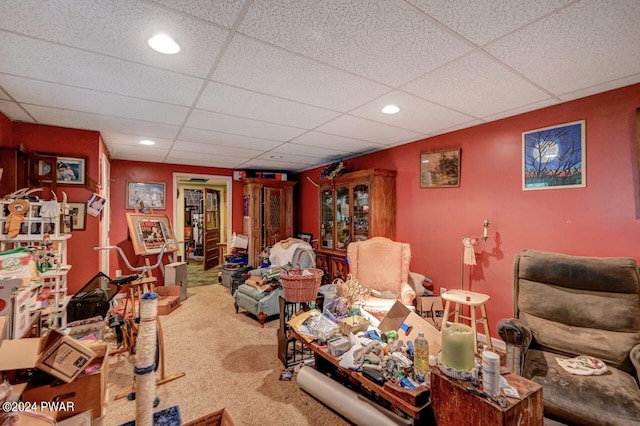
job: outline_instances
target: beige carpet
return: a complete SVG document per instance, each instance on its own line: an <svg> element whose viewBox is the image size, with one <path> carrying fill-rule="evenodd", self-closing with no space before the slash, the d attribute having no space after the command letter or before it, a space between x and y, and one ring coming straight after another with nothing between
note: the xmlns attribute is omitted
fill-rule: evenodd
<svg viewBox="0 0 640 426"><path fill-rule="evenodd" d="M156 391L161 403L155 411L177 405L180 409L182 420L187 421L224 407L228 408L237 425L348 425L349 423L299 388L295 378L291 381L278 380L284 367L277 357L277 320L268 322L263 329L259 328L257 320L244 312L235 313L232 297L224 286L218 284L189 288L187 300L175 311L169 315L160 317L166 346L166 376L185 372L186 376L158 387ZM134 359L126 355L111 356L108 377L108 405L104 425L119 425L135 418L136 403L125 398L115 401L114 396L131 391Z"/></svg>

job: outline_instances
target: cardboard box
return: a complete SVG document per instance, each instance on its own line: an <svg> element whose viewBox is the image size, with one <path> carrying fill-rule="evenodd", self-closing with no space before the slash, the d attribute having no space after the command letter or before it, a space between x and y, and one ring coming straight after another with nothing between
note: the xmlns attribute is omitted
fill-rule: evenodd
<svg viewBox="0 0 640 426"><path fill-rule="evenodd" d="M396 301L395 303L380 323L378 327L382 333L393 330L398 332L398 338L405 341L410 340L414 340L421 331L430 344L430 354L435 355L441 351L441 338L440 331L404 305L400 301ZM409 328L408 332L403 330L403 323Z"/></svg>
<svg viewBox="0 0 640 426"><path fill-rule="evenodd" d="M61 383L56 379L49 383L35 386L29 385L22 394L22 400L26 402L33 402L41 405L43 401L50 404L55 409L57 402L63 406L74 410L58 410L54 412L56 421L67 419L85 411L90 411L94 419L102 416L104 411L107 387L108 363L108 352L104 352L104 356L95 358L82 370L91 372L80 374L76 380L70 383Z"/></svg>
<svg viewBox="0 0 640 426"><path fill-rule="evenodd" d="M180 297L180 287L176 286L162 286L160 287L156 287L155 291L159 296L157 307L158 315L167 315L169 314L179 307L181 302Z"/></svg>
<svg viewBox="0 0 640 426"><path fill-rule="evenodd" d="M81 342L68 336L64 336L53 329L44 339L44 345L36 366L37 368L50 374L68 383L75 380L96 356L91 349Z"/></svg>
<svg viewBox="0 0 640 426"><path fill-rule="evenodd" d="M416 298L416 313L424 319L430 324L440 330L441 328L444 317L444 310L442 298L439 296L422 296Z"/></svg>
<svg viewBox="0 0 640 426"><path fill-rule="evenodd" d="M223 408L224 409L219 410L185 423L183 423L183 426L235 426L235 422L227 409Z"/></svg>
<svg viewBox="0 0 640 426"><path fill-rule="evenodd" d="M164 286L177 286L181 289L180 294L181 302L187 299L187 264L184 262L176 262L165 265L165 277Z"/></svg>
<svg viewBox="0 0 640 426"><path fill-rule="evenodd" d="M327 346L329 354L336 356L340 356L349 351L351 347L351 343L349 339L345 337L338 337L327 342Z"/></svg>
<svg viewBox="0 0 640 426"><path fill-rule="evenodd" d="M68 336L64 336L53 329L45 338L30 338L14 340L4 340L0 348L0 371L14 373L4 375L13 383L17 382L16 376L19 371L37 368L50 374L67 383L71 382L77 378L91 361L96 357L95 353L88 347L82 343Z"/></svg>

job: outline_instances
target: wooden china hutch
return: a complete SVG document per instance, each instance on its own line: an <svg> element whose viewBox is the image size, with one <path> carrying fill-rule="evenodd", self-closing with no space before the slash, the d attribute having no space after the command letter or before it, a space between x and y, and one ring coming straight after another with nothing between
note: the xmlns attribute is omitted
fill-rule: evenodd
<svg viewBox="0 0 640 426"><path fill-rule="evenodd" d="M316 267L324 271L323 284L331 283L336 278L345 279L349 271L346 261L346 248L351 241L362 241L375 236L383 236L391 239L395 239L396 191L395 184L397 171L378 169L367 169L344 174L332 180L324 180L320 182L319 193L319 236Z"/></svg>

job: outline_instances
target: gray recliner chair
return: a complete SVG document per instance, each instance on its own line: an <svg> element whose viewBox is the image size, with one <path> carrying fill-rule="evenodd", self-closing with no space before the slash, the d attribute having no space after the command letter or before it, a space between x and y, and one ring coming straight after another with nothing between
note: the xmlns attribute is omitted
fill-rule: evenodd
<svg viewBox="0 0 640 426"><path fill-rule="evenodd" d="M507 345L507 365L512 371L540 384L543 388L545 417L568 424L585 425L640 425L640 278L638 264L631 258L606 258L582 257L529 250L525 250L515 257L514 286L514 304L515 318L502 320L498 324L498 333ZM589 355L600 359L607 364L608 372L598 376L582 376L569 373L558 364L557 359L572 358L580 355Z"/></svg>
<svg viewBox="0 0 640 426"><path fill-rule="evenodd" d="M241 308L256 316L259 321L260 327L264 327L265 322L270 318L276 319L280 315L279 297L285 295L281 285L270 292L261 292L254 287L246 284L240 284L233 295L235 302L234 304L237 314ZM299 262L294 266L299 266L302 268L308 268L315 265L315 253L305 248L299 248L295 250L293 258ZM261 276L265 273L269 272L271 268L260 268L249 271L247 274ZM276 280L280 281L279 276ZM287 265L291 267L295 265Z"/></svg>

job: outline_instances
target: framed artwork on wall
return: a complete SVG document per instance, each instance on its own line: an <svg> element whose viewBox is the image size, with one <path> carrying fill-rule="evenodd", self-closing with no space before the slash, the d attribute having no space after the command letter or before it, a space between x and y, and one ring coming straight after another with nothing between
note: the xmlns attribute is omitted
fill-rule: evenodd
<svg viewBox="0 0 640 426"><path fill-rule="evenodd" d="M34 169L36 178L45 182L49 179L49 183L55 177L57 185L68 185L87 186L87 158L82 156L58 156L54 154L36 154L34 157L35 161L35 165Z"/></svg>
<svg viewBox="0 0 640 426"><path fill-rule="evenodd" d="M420 160L420 188L449 187L460 187L460 160L461 148L421 153Z"/></svg>
<svg viewBox="0 0 640 426"><path fill-rule="evenodd" d="M69 211L71 219L72 229L73 231L80 230L85 230L86 226L87 202L69 202Z"/></svg>
<svg viewBox="0 0 640 426"><path fill-rule="evenodd" d="M158 209L162 210L166 208L165 200L166 194L166 187L165 183L159 182L127 182L126 193L126 209L137 209L141 207L140 203L144 203L144 208Z"/></svg>
<svg viewBox="0 0 640 426"><path fill-rule="evenodd" d="M522 185L524 190L535 190L586 187L586 158L585 135L585 121L582 120L523 132L522 136L523 154L522 158L523 166Z"/></svg>
<svg viewBox="0 0 640 426"><path fill-rule="evenodd" d="M175 241L175 239L169 218L163 214L153 214L127 213L126 217L133 248L136 255L147 255L159 253L165 243ZM178 249L177 244L170 244L165 247L165 252L172 252Z"/></svg>

